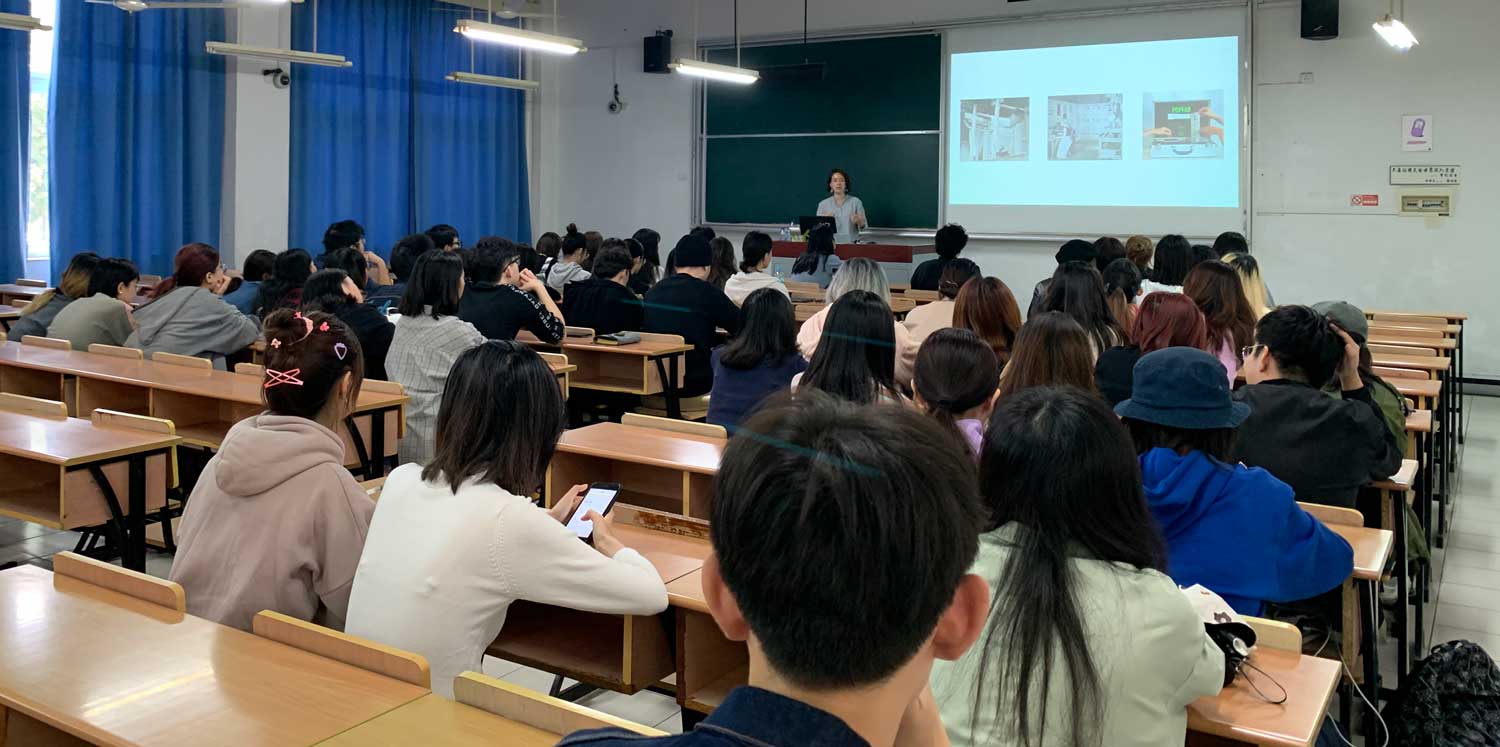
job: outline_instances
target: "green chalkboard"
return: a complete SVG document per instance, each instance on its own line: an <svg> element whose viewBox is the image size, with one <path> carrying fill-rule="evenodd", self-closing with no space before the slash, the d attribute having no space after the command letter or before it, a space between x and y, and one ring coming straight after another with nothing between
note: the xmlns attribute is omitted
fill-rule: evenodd
<svg viewBox="0 0 1500 747"><path fill-rule="evenodd" d="M818 201L825 197L827 171L835 165L850 172L854 193L864 201L871 226L891 228L935 227L938 219L941 73L941 39L935 34L747 47L742 50L741 65L752 68L813 62L825 64L822 79L809 81L762 80L750 86L705 85L705 220L715 223L784 223L815 212ZM734 64L734 49L709 51L710 61Z"/></svg>

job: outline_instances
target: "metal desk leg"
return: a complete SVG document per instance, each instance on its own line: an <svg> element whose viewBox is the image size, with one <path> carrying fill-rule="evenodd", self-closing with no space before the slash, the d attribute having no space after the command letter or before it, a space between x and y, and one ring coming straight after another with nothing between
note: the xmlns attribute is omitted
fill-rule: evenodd
<svg viewBox="0 0 1500 747"><path fill-rule="evenodd" d="M373 417L371 429L371 447L368 461L365 466L366 480L372 480L384 476L385 458L385 416L388 411L383 409L373 413Z"/></svg>
<svg viewBox="0 0 1500 747"><path fill-rule="evenodd" d="M1367 738L1373 737L1380 696L1378 650L1378 625L1379 607L1378 580L1363 582L1366 610L1362 623L1365 634L1363 643L1364 653L1364 693L1369 702L1364 715L1363 732Z"/></svg>
<svg viewBox="0 0 1500 747"><path fill-rule="evenodd" d="M1394 540L1396 547L1396 578L1398 597L1393 628L1397 642L1397 688L1402 687L1406 680L1410 655L1408 605L1409 582L1408 575L1410 565L1407 538L1405 491L1388 491L1394 503ZM1421 610L1421 602L1418 598L1418 615L1420 620Z"/></svg>
<svg viewBox="0 0 1500 747"><path fill-rule="evenodd" d="M145 455L135 455L128 461L129 485L129 514L127 518L129 529L122 560L125 567L142 572L145 572L146 544L146 459Z"/></svg>
<svg viewBox="0 0 1500 747"><path fill-rule="evenodd" d="M1452 364L1457 375L1458 403L1457 413L1458 427L1457 439L1459 444L1464 444L1464 428L1463 415L1465 407L1463 402L1464 396L1463 346L1462 341L1463 336L1462 325L1460 325L1460 330L1456 338L1456 345L1454 351L1454 360Z"/></svg>
<svg viewBox="0 0 1500 747"><path fill-rule="evenodd" d="M667 356L665 362L662 357L657 357L655 360L659 375L663 381L663 396L667 406L668 417L675 419L681 419L680 397L677 382L681 353L675 353Z"/></svg>
<svg viewBox="0 0 1500 747"><path fill-rule="evenodd" d="M362 466L362 472L366 475L366 479L374 479L370 476L374 468L372 464L371 450L367 448L365 444L354 419L354 414L346 417L345 424L346 430L356 450L356 455Z"/></svg>

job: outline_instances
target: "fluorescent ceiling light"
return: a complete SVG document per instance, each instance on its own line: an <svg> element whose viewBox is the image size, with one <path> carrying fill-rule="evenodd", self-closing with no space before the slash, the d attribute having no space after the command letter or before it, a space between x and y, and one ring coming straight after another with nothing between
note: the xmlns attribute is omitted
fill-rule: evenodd
<svg viewBox="0 0 1500 747"><path fill-rule="evenodd" d="M522 90L536 90L540 87L537 81L497 76L486 75L468 72L454 72L446 75L447 80L463 83Z"/></svg>
<svg viewBox="0 0 1500 747"><path fill-rule="evenodd" d="M7 29L29 31L38 30L49 31L53 27L44 25L40 18L20 14L6 13L0 13L0 29Z"/></svg>
<svg viewBox="0 0 1500 747"><path fill-rule="evenodd" d="M1399 50L1405 51L1418 44L1414 35L1402 21L1387 14L1373 24L1374 29L1386 43Z"/></svg>
<svg viewBox="0 0 1500 747"><path fill-rule="evenodd" d="M473 40L521 47L538 51L559 54L576 54L587 50L578 39L541 33L468 19L458 20L454 30Z"/></svg>
<svg viewBox="0 0 1500 747"><path fill-rule="evenodd" d="M352 62L340 55L301 51L289 49L268 48L214 41L206 42L206 51L211 54L285 61L295 63L334 67L352 67Z"/></svg>
<svg viewBox="0 0 1500 747"><path fill-rule="evenodd" d="M668 66L680 74L739 84L751 84L759 80L759 73L754 70L684 58L680 58Z"/></svg>

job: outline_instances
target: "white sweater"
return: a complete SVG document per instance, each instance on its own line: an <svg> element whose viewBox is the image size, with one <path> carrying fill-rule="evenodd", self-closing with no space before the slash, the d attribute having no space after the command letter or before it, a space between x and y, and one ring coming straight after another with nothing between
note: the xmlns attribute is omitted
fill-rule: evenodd
<svg viewBox="0 0 1500 747"><path fill-rule="evenodd" d="M431 668L433 691L451 698L453 678L465 671L480 671L483 653L502 629L510 603L521 600L608 614L656 614L667 608L666 588L654 567L636 551L626 548L609 559L576 537L541 508L494 485L466 482L456 494L444 483L424 482L419 465L407 464L392 472L382 490L355 577L348 607L346 632L425 656Z"/></svg>
<svg viewBox="0 0 1500 747"><path fill-rule="evenodd" d="M768 287L774 288L782 294L789 297L789 292L783 281L775 276L762 271L753 272L738 272L727 279L724 289L725 294L737 305L743 305L747 297L756 290Z"/></svg>

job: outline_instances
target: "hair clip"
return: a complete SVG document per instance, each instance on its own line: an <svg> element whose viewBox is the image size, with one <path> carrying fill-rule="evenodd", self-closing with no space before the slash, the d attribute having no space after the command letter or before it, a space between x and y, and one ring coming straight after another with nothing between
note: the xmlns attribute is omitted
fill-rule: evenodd
<svg viewBox="0 0 1500 747"><path fill-rule="evenodd" d="M330 328L329 324L325 321L317 328L321 332L329 332Z"/></svg>
<svg viewBox="0 0 1500 747"><path fill-rule="evenodd" d="M267 379L263 389L268 389L283 384L301 386L305 383L297 377L300 373L300 368L284 371L279 371L272 369L265 369Z"/></svg>
<svg viewBox="0 0 1500 747"><path fill-rule="evenodd" d="M281 347L281 340L278 338L273 338L270 343L270 347L278 349Z"/></svg>
<svg viewBox="0 0 1500 747"><path fill-rule="evenodd" d="M347 354L347 347L344 342L339 342L334 345L334 351L339 360L344 360Z"/></svg>
<svg viewBox="0 0 1500 747"><path fill-rule="evenodd" d="M314 325L313 321L309 318L305 317L299 311L294 313L294 319L304 322L306 326L306 331L304 335L291 343L291 345L306 339L312 333Z"/></svg>

